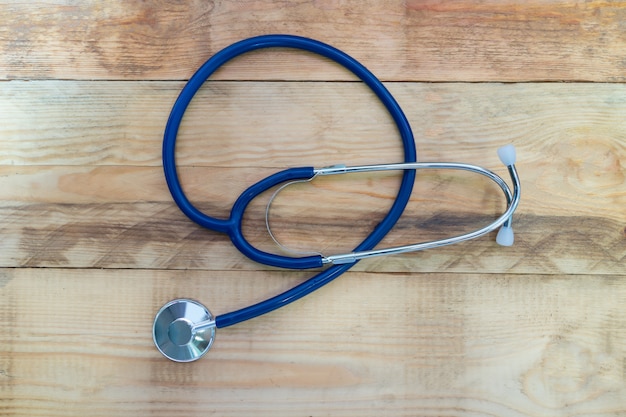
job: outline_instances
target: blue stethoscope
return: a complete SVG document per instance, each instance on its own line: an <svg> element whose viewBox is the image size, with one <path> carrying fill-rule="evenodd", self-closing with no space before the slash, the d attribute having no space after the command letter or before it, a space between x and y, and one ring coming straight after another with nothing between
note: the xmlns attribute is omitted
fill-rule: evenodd
<svg viewBox="0 0 626 417"><path fill-rule="evenodd" d="M473 165L458 163L417 162L413 135L409 123L399 105L382 83L359 62L336 48L312 39L288 35L266 35L239 41L218 52L199 68L184 87L173 107L165 129L163 145L163 163L165 176L171 195L182 212L199 225L215 231L228 234L232 242L244 255L261 264L290 269L325 268L306 281L279 295L242 309L214 317L202 304L190 299L176 299L164 305L156 315L153 327L153 340L159 351L172 361L187 362L198 359L209 350L214 340L216 328L228 327L278 309L307 295L333 280L349 269L358 261L370 257L411 252L448 245L476 238L500 228L496 239L499 244L509 246L514 243L511 219L520 201L520 182L515 166L515 150L511 144L497 150L501 160L507 167L513 183L513 192L501 177L486 169ZM326 57L345 67L357 76L376 94L394 120L401 136L404 152L404 163L358 166L335 166L320 168L307 167L291 168L273 174L246 189L235 202L228 219L220 219L206 215L193 205L182 190L175 163L175 147L178 130L185 112L193 97L207 79L221 66L230 60L249 51L275 47L299 49ZM402 179L395 201L386 216L362 242L351 253L327 256L319 254L297 257L274 254L257 249L246 240L242 232L243 215L249 203L260 194L276 186L301 181L310 181L316 176L403 169ZM383 249L373 249L392 228L400 217L410 198L417 169L449 169L469 171L483 175L492 180L503 190L507 203L507 208L502 215L489 225L473 232L445 239Z"/></svg>

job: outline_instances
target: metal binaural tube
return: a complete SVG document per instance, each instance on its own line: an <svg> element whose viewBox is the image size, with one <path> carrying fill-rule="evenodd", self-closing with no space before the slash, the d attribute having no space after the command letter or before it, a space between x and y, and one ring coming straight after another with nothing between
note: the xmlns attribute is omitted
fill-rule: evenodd
<svg viewBox="0 0 626 417"><path fill-rule="evenodd" d="M328 256L323 258L324 264L348 264L364 259L373 257L414 252L458 243L482 236L502 226L510 227L512 216L520 201L521 187L518 174L514 164L507 167L513 183L513 193L502 178L490 170L474 165L459 163L435 162L425 162L423 163L405 163L348 167L338 166L323 168L315 171L317 175L330 175L346 173L368 172L388 170L413 169L448 169L469 171L485 176L495 182L502 190L507 201L507 210L492 223L478 230L449 238L401 246L348 253Z"/></svg>

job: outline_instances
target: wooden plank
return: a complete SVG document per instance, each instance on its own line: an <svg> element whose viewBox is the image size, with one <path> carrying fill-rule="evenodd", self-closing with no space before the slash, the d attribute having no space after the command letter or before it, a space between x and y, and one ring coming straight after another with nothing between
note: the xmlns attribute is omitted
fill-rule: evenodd
<svg viewBox="0 0 626 417"><path fill-rule="evenodd" d="M4 201L0 206L0 265L7 267L46 267L150 268L227 270L232 269L257 270L266 268L244 258L223 235L203 229L186 218L173 203L158 167L58 167L1 167L0 182ZM555 182L551 191L539 191L540 182L535 176L524 177L524 198L515 220L516 244L513 248L499 248L492 236L461 245L410 255L381 258L360 263L356 268L369 271L424 272L442 271L468 273L477 270L488 272L549 273L625 274L624 204L626 197L621 183L605 189L603 193L574 194ZM293 185L276 197L270 213L271 225L278 239L288 247L299 250L318 250L325 254L342 253L354 248L383 217L390 206L398 186L398 175L389 173L316 179L312 184ZM487 224L503 210L502 196L495 186L469 174L439 174L420 174L405 213L395 228L380 246L392 246L442 238L470 231ZM185 167L181 170L190 198L206 213L226 219L235 199L246 187L272 171L267 169ZM265 226L265 212L271 193L265 193L248 208L244 226L245 237L265 251L281 253L270 239ZM535 164L520 166L522 173L537 171ZM558 192L563 197L548 199L547 194ZM228 180L207 181L208 177Z"/></svg>
<svg viewBox="0 0 626 417"><path fill-rule="evenodd" d="M205 60L218 50L237 40L255 35L280 32L306 35L332 44L355 56L385 80L410 81L479 81L578 80L623 82L625 78L623 23L626 19L626 3L619 1L580 1L558 2L539 0L516 2L454 0L445 2L414 0L344 2L327 0L280 3L280 7L270 0L197 2L185 1L154 6L142 1L27 2L3 0L0 9L0 77L7 79L186 79ZM231 66L218 77L232 79L348 79L346 72L317 58L297 53L251 54Z"/></svg>
<svg viewBox="0 0 626 417"><path fill-rule="evenodd" d="M518 148L521 163L535 163L537 168L524 175L545 175L544 187L548 187L553 177L573 176L562 187L581 189L584 193L609 188L623 180L622 164L626 139L626 84L467 84L389 83L388 87L398 100L413 127L420 160L459 160L489 166L498 166L495 148L512 141ZM338 163L357 164L401 161L402 154L398 135L391 119L365 86L352 83L245 83L211 82L202 89L186 113L178 138L177 157L181 166L263 167L322 166ZM177 82L149 82L145 83L52 81L34 82L0 82L0 109L0 165L121 165L160 166L162 134L172 105L184 84Z"/></svg>
<svg viewBox="0 0 626 417"><path fill-rule="evenodd" d="M195 2L0 0L0 416L321 415L346 416L621 416L626 414L626 207L626 115L625 1L438 1L422 0L273 2L268 0ZM216 344L207 357L192 364L173 364L160 356L151 342L151 325L156 310L173 297L195 297L219 314L250 305L292 287L314 273L269 269L246 259L222 236L192 224L171 201L161 170L161 136L172 104L189 76L218 49L247 36L278 32L297 33L333 44L357 58L382 79L397 98L413 126L420 160L461 160L501 171L494 149L511 141L519 150L518 166L523 184L522 203L515 218L516 246L497 248L493 235L470 243L421 253L363 261L334 283L289 307L218 333ZM398 137L391 120L369 91L342 68L305 52L274 50L248 54L227 65L198 93L183 121L177 155L184 187L201 209L224 218L237 195L260 178L288 166L394 162L403 159ZM279 239L291 247L335 252L349 250L378 222L390 205L399 182L398 173L321 178L285 189L272 205L271 221ZM421 173L405 215L383 244L400 244L467 231L494 218L503 206L494 187L468 174ZM244 222L246 236L263 249L276 250L263 228L267 194L252 204ZM466 81L556 81L560 83L470 83Z"/></svg>
<svg viewBox="0 0 626 417"><path fill-rule="evenodd" d="M202 230L188 221L172 204L159 165L162 123L170 105L182 84L178 83L57 82L1 82L9 100L3 102L3 164L1 171L3 238L0 266L38 266L146 268L259 269L239 255L224 238ZM414 256L369 261L357 267L368 270L399 271L515 272L624 274L624 227L626 223L624 181L626 92L621 85L549 84L401 84L390 85L413 123L422 160L461 160L498 169L494 149L510 141L517 145L524 192L516 227L519 245L507 252L495 247L492 239ZM375 163L401 160L398 144L391 146L380 138L397 138L391 122L362 86L346 83L273 83L216 83L212 83L191 109L181 135L178 153L181 177L192 199L215 216L226 217L235 198L247 187L282 166L344 163ZM317 179L312 187L299 187L280 196L274 206L272 221L279 238L291 247L334 253L351 250L384 215L398 187L396 174ZM472 176L421 175L404 218L384 244L405 244L471 230L495 216L502 206L495 189ZM251 207L245 235L266 250L276 251L263 229L266 197ZM219 113L219 126L204 115ZM244 115L254 115L249 123L240 123ZM277 93L286 96L284 103L273 98Z"/></svg>
<svg viewBox="0 0 626 417"><path fill-rule="evenodd" d="M182 84L178 83L164 84L141 83L63 82L31 82L14 81L0 83L1 95L0 108L2 115L0 164L7 165L23 164L55 165L96 164L134 165L156 164L160 163L159 143L169 111ZM169 86L169 91L161 91Z"/></svg>
<svg viewBox="0 0 626 417"><path fill-rule="evenodd" d="M398 139L389 117L366 87L350 84L323 83L313 85L306 83L210 83L192 104L181 128L178 157L182 165L235 166L281 166L294 163L294 154L300 154L304 163L328 162L328 155L353 155L355 163L372 160L385 150L390 157L399 158L400 149L388 145L387 138L395 144ZM0 132L4 138L0 164L27 164L160 165L162 135L171 107L184 84L176 82L134 83L122 82L48 82L0 82L4 99L0 104L4 120ZM351 144L353 140L367 140L367 146L355 153ZM346 100L357 100L347 107ZM203 159L205 153L210 154L209 159Z"/></svg>
<svg viewBox="0 0 626 417"><path fill-rule="evenodd" d="M626 280L614 277L517 275L391 274L350 273L308 298L253 322L218 331L215 345L204 359L189 365L174 364L161 357L152 344L150 329L154 313L167 299L194 295L219 314L244 305L286 288L302 279L301 273L269 272L220 272L113 270L6 269L1 270L0 307L0 415L60 416L159 415L230 415L287 416L298 414L354 416L405 415L476 415L617 416L626 413L626 376L623 369L626 352Z"/></svg>

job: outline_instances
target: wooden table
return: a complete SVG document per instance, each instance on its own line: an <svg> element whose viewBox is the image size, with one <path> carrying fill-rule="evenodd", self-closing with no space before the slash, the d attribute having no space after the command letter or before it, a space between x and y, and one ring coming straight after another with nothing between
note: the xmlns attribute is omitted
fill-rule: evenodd
<svg viewBox="0 0 626 417"><path fill-rule="evenodd" d="M617 1L396 1L87 1L25 2L4 0L0 10L0 416L24 416L625 416L626 404L626 3ZM468 243L415 254L363 261L336 281L304 299L261 318L219 331L214 347L203 359L186 365L168 361L154 348L150 332L154 315L164 302L182 296L201 300L217 315L254 303L305 280L310 274L260 266L238 253L225 236L199 227L181 214L168 193L161 167L161 140L168 113L185 82L206 58L238 39L266 33L296 33L332 44L360 60L387 84L412 123L420 160L452 160L480 164L507 176L495 153L498 146L515 143L524 194L515 220L516 242L512 248L497 247L494 234ZM401 143L390 117L367 89L339 66L303 52L276 50L248 54L222 68L195 98L182 124L177 151L180 174L190 198L207 212L224 217L241 190L269 173L289 166L401 162ZM272 206L271 223L279 239L290 247L334 253L353 248L387 212L399 185L399 173L322 178L284 190ZM504 207L496 187L471 174L420 172L409 207L384 245L428 240L474 229L493 220ZM245 221L246 236L264 249L277 251L265 232L265 194L251 207Z"/></svg>

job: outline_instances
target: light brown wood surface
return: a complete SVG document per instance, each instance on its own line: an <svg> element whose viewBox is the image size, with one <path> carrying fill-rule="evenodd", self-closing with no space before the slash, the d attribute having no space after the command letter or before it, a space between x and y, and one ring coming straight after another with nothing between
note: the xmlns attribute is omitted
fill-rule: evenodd
<svg viewBox="0 0 626 417"><path fill-rule="evenodd" d="M472 416L626 416L626 180L626 2L375 1L227 1L133 2L0 2L0 415L5 416ZM219 315L270 297L306 279L313 273L280 270L256 264L238 253L225 236L201 228L186 218L171 200L161 168L161 140L168 114L186 79L215 51L247 36L281 32L313 37L346 50L384 80L412 123L420 161L452 160L482 165L506 176L495 149L508 143L516 144L523 194L515 220L516 242L512 248L497 247L494 234L475 241L420 253L363 261L339 279L306 298L261 318L218 331L214 347L202 360L189 364L170 363L152 346L152 318L162 304L176 297L195 297ZM370 91L339 67L309 54L282 50L253 53L230 63L199 91L182 123L177 151L181 179L191 199L206 211L225 218L234 200L248 185L287 166L401 162L401 144L392 121ZM399 173L326 177L287 188L275 199L269 216L277 237L289 247L335 253L352 249L386 213L398 188ZM401 220L381 245L395 245L449 236L487 224L504 208L497 187L474 175L443 172L420 172L412 198ZM278 252L264 227L269 193L251 204L244 223L246 237L265 250Z"/></svg>

